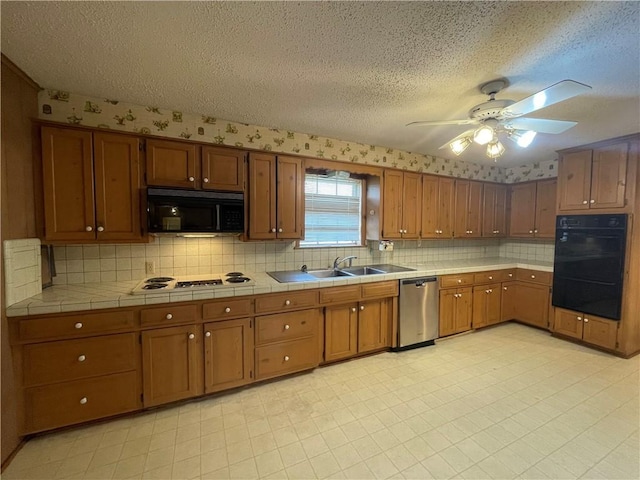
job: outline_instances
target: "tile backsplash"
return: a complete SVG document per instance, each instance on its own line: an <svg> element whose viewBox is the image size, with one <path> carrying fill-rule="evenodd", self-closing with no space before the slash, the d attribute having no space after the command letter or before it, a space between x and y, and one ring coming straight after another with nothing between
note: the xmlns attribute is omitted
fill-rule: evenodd
<svg viewBox="0 0 640 480"><path fill-rule="evenodd" d="M553 262L554 259L555 243L554 239L538 239L534 240L528 239L508 239L501 241L499 257L516 258L526 260L531 260L549 262Z"/></svg>
<svg viewBox="0 0 640 480"><path fill-rule="evenodd" d="M166 237L160 237L154 243L146 244L96 245L71 245L54 247L57 275L53 280L54 284L70 284L142 279L148 276L145 266L152 262L155 275L179 275L229 272L233 270L248 272L259 272L298 269L304 264L311 268L322 268L330 265L337 256L356 255L355 265L386 263L409 264L426 264L430 262L500 256L500 240L492 239L467 240L397 241L393 251L377 251L377 242L371 242L367 247L296 249L293 242L242 242L234 237L190 239Z"/></svg>
<svg viewBox="0 0 640 480"><path fill-rule="evenodd" d="M3 252L5 283L5 302L7 307L38 294L42 292L41 271L41 243L39 239L31 239L5 240L3 243Z"/></svg>

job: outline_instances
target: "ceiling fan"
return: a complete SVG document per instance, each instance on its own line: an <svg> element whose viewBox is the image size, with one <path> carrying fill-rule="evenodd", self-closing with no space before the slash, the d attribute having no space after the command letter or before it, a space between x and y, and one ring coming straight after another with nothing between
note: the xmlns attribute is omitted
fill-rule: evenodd
<svg viewBox="0 0 640 480"><path fill-rule="evenodd" d="M537 133L559 134L576 125L578 122L535 118L521 118L522 116L592 90L590 86L571 80L563 80L524 99L517 102L506 99L496 100L495 95L508 85L507 79L499 79L480 85L480 91L490 97L488 101L475 106L470 110L468 119L437 121L419 121L410 123L406 126L459 125L480 125L464 132L446 143L440 149L449 146L454 154L459 155L467 149L473 142L487 146L486 155L495 160L503 154L505 149L498 137L499 133L504 133L521 147L525 148L530 145Z"/></svg>

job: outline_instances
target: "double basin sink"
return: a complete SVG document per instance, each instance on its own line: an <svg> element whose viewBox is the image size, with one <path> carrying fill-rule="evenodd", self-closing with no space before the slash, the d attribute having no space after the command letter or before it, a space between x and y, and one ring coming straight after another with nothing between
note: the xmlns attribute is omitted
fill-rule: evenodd
<svg viewBox="0 0 640 480"><path fill-rule="evenodd" d="M266 272L273 278L281 283L302 282L334 278L352 277L411 271L416 269L388 264L377 265L350 267L338 269L331 268L318 270L309 270L305 271L299 270L288 271Z"/></svg>

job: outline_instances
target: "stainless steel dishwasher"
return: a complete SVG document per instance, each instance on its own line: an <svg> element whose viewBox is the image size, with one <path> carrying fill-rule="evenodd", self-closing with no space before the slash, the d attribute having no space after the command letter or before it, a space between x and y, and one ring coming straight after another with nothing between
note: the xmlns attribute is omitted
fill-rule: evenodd
<svg viewBox="0 0 640 480"><path fill-rule="evenodd" d="M438 317L438 295L437 276L424 277L400 280L399 305L399 338L397 350L404 350L434 344L434 340L438 337L439 326Z"/></svg>

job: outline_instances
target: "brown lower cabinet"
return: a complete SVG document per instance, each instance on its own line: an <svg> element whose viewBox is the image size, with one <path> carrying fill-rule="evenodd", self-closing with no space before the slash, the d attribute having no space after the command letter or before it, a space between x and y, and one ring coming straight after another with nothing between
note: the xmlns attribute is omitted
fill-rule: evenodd
<svg viewBox="0 0 640 480"><path fill-rule="evenodd" d="M543 328L548 328L548 318L550 295L550 289L548 285L541 285L532 283L518 282L514 282L511 287L515 290L513 299L515 308L514 318L524 323Z"/></svg>
<svg viewBox="0 0 640 480"><path fill-rule="evenodd" d="M202 332L201 327L194 325L156 329L142 332L143 401L145 407L149 407L196 396L203 394L202 353Z"/></svg>
<svg viewBox="0 0 640 480"><path fill-rule="evenodd" d="M210 393L240 386L250 383L253 378L254 348L253 321L248 318L229 320L204 324L204 393Z"/></svg>
<svg viewBox="0 0 640 480"><path fill-rule="evenodd" d="M552 331L559 334L577 339L601 347L612 350L616 348L619 322L591 315L559 308L555 308L555 316Z"/></svg>
<svg viewBox="0 0 640 480"><path fill-rule="evenodd" d="M498 323L502 320L501 313L501 284L498 283L478 286L473 288L473 315L472 322L473 328L478 328L491 325Z"/></svg>
<svg viewBox="0 0 640 480"><path fill-rule="evenodd" d="M472 286L467 288L447 289L440 291L439 332L439 336L441 337L463 332L471 329L473 306L472 296L473 292Z"/></svg>

